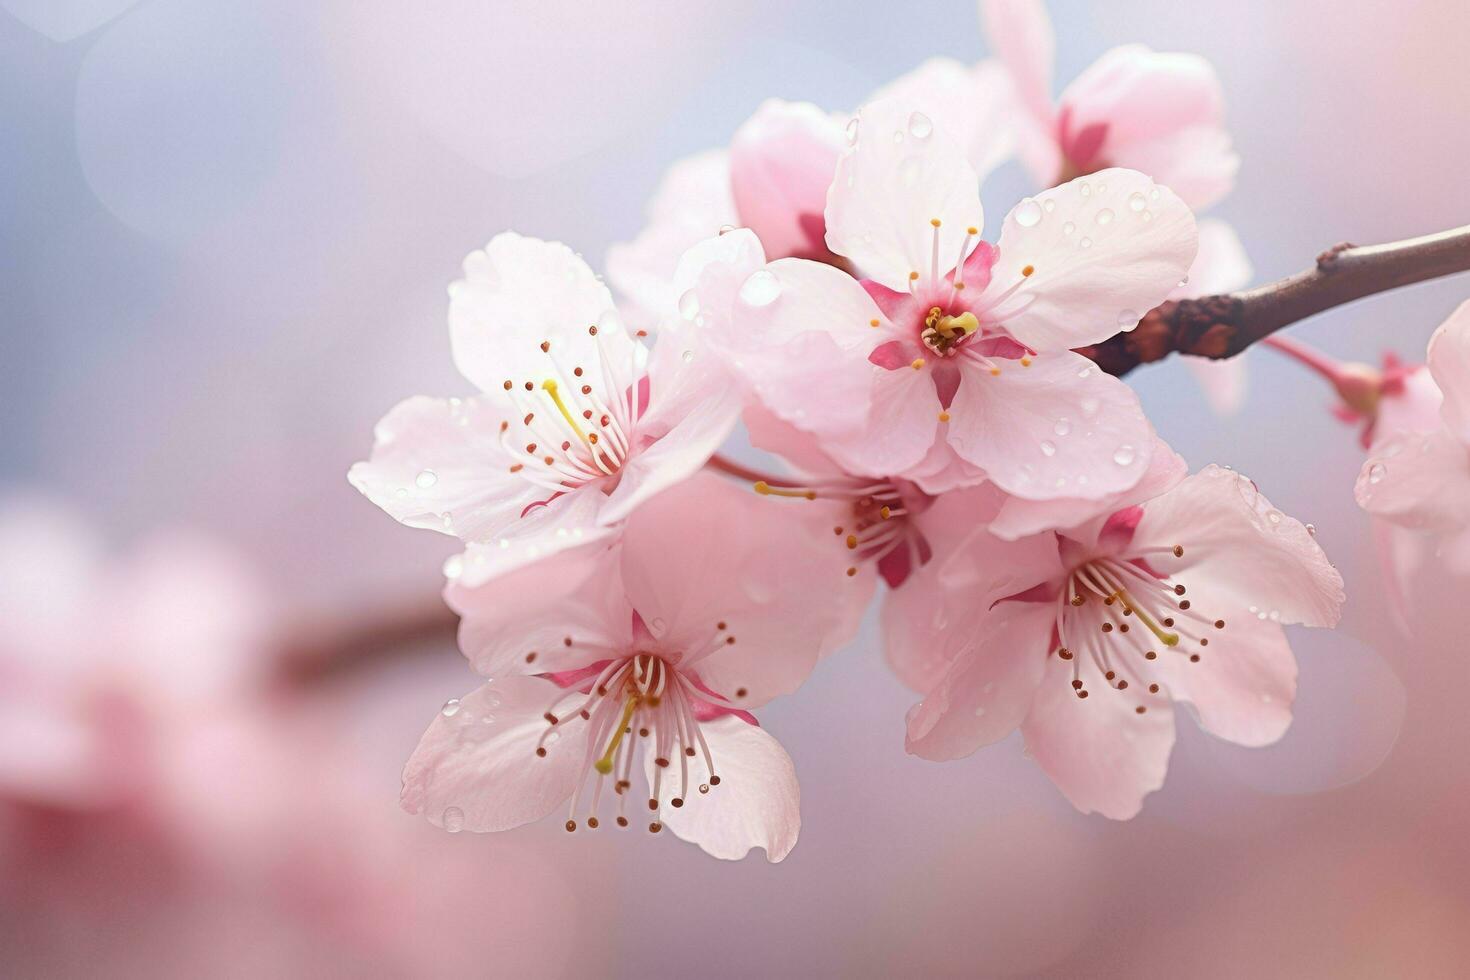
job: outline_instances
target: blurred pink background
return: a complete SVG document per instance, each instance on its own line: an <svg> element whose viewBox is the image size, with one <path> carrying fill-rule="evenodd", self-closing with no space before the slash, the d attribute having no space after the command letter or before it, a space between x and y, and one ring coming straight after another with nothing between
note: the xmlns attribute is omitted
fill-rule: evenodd
<svg viewBox="0 0 1470 980"><path fill-rule="evenodd" d="M803 782L803 839L784 864L717 862L662 835L567 836L556 821L492 837L444 834L397 810L398 771L439 704L473 686L471 671L447 641L271 694L247 718L222 710L170 748L194 790L181 828L136 805L87 816L46 808L6 808L0 828L0 975L737 976L1463 976L1470 972L1470 778L1461 583L1421 578L1413 640L1394 631L1352 484L1362 459L1354 433L1328 416L1329 392L1298 366L1254 350L1248 400L1238 417L1216 420L1186 371L1170 361L1131 376L1161 434L1195 466L1227 462L1253 477L1282 509L1309 521L1346 578L1349 602L1339 631L1292 634L1302 668L1296 723L1281 744L1260 751L1230 747L1182 724L1167 784L1129 824L1076 815L1013 741L942 767L904 755L902 718L912 699L884 669L872 629L761 718L790 751ZM609 243L633 237L661 173L677 157L722 143L767 95L851 108L879 85L936 53L974 61L985 54L973 3L620 2L616 4L232 0L0 0L0 479L5 491L60 500L82 514L124 557L154 529L187 526L230 551L285 621L434 596L452 540L400 528L348 486L344 472L369 449L373 422L404 395L464 393L448 355L445 290L463 255L505 228L569 242L597 267ZM1262 282L1298 270L1331 243L1386 241L1470 222L1463 161L1470 158L1469 7L1445 0L1376 5L1266 0L1217 5L1053 2L1061 81L1121 42L1202 53L1222 75L1242 170L1236 189L1213 213L1234 222ZM1419 360L1430 332L1470 291L1464 278L1417 287L1324 315L1292 332L1345 359L1375 361L1384 349ZM1028 188L1014 164L985 186L996 215Z"/></svg>

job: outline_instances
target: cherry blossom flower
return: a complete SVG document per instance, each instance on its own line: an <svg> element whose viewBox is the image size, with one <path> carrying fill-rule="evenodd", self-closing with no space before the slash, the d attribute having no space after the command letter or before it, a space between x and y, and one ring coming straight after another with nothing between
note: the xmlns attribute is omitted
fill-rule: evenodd
<svg viewBox="0 0 1470 980"><path fill-rule="evenodd" d="M669 830L717 857L736 860L758 845L776 862L794 846L799 828L798 789L791 760L749 712L800 685L824 651L846 639L836 633L852 625L847 557L824 545L833 513L819 504L804 514L770 507L754 494L716 476L704 474L657 498L631 516L617 545L588 560L595 568L574 594L538 603L539 589L522 579L539 575L547 563L475 590L452 584L446 598L464 616L460 645L478 671L495 679L443 708L404 770L403 806L448 830L501 831L536 820L567 804L567 830L601 827L603 797L613 798L618 827L638 821L646 800L649 831ZM634 807L635 780L647 785Z"/></svg>
<svg viewBox="0 0 1470 980"><path fill-rule="evenodd" d="M465 398L414 397L397 405L377 426L372 458L353 466L348 478L365 495L402 523L458 536L468 547L450 566L470 584L566 549L599 547L637 506L698 470L736 423L740 406L718 379L722 371L712 358L697 358L675 333L650 350L620 321L608 290L568 247L504 232L465 260L465 278L451 286L450 330L455 363L481 393Z"/></svg>
<svg viewBox="0 0 1470 980"><path fill-rule="evenodd" d="M1078 809L1124 820L1138 813L1145 795L1161 786L1174 736L1171 701L1187 702L1206 731L1237 744L1261 747L1278 739L1290 723L1297 671L1282 624L1334 625L1343 599L1341 578L1303 525L1275 510L1249 479L1212 465L1159 496L1066 532L1049 532L1007 544L977 529L932 576L931 617L911 617L907 632L889 635L890 654L916 678L943 676L908 716L908 751L936 761L960 758L1021 728L1029 753Z"/></svg>
<svg viewBox="0 0 1470 980"><path fill-rule="evenodd" d="M1453 572L1470 572L1470 301L1458 307L1430 338L1427 357L1428 372L1441 397L1438 426L1427 430L1419 424L1420 410L1433 402L1422 393L1410 403L1414 412L1409 421L1398 421L1399 429L1375 434L1370 456L1360 472L1355 491L1357 502L1370 514L1399 527L1433 532L1439 536L1439 556Z"/></svg>
<svg viewBox="0 0 1470 980"><path fill-rule="evenodd" d="M1240 163L1223 122L1223 91L1212 66L1198 55L1155 52L1140 44L1123 45L1107 52L1067 86L1058 99L1051 99L1055 38L1044 4L1038 0L982 0L981 10L986 32L999 57L1010 71L1021 110L1017 124L1019 151L1039 184L1048 185L1113 167L1136 168L1171 188L1194 210L1204 209L1230 191Z"/></svg>
<svg viewBox="0 0 1470 980"><path fill-rule="evenodd" d="M736 296L727 329L711 326L711 339L772 414L817 437L823 451L850 473L881 473L910 480L931 494L989 479L1008 493L1033 499L1102 498L1135 485L1148 469L1153 436L1131 390L1070 349L1131 328L1184 277L1197 248L1193 216L1174 195L1139 173L1112 169L1024 200L1007 218L997 247L978 240L982 216L975 175L961 152L927 117L898 101L866 106L850 129L853 145L839 164L826 211L828 245L872 278L860 281L830 266L799 259L779 259L751 274Z"/></svg>

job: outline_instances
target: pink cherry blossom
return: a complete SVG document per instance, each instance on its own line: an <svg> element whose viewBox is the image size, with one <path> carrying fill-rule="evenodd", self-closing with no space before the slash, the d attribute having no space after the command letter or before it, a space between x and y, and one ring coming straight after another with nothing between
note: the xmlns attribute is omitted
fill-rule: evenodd
<svg viewBox="0 0 1470 980"><path fill-rule="evenodd" d="M458 536L467 546L465 557L453 559L449 569L475 583L563 550L599 547L639 504L698 470L736 423L740 406L718 379L722 371L712 358L695 357L675 333L650 350L621 321L605 286L567 246L504 233L465 260L465 278L451 286L450 330L455 363L481 393L463 398L415 397L399 404L377 425L372 458L353 466L348 478L365 495L402 523Z"/></svg>
<svg viewBox="0 0 1470 980"><path fill-rule="evenodd" d="M451 584L446 597L464 617L460 644L478 671L494 679L460 701L450 703L431 725L404 771L403 805L449 830L500 831L533 821L567 804L567 830L601 827L600 807L608 797L620 827L646 819L654 833L665 827L717 857L736 860L758 845L776 862L794 846L799 828L798 791L792 763L775 739L758 726L750 711L798 688L824 651L847 639L836 632L851 627L852 576L845 574L847 558L826 544L833 511L821 505L801 513L771 507L753 493L708 474L658 497L632 515L617 545L583 561L595 567L573 594L538 603L539 590L520 577L540 574L551 562L476 589Z"/></svg>
<svg viewBox="0 0 1470 980"><path fill-rule="evenodd" d="M1210 63L1196 55L1155 52L1137 43L1110 49L1052 100L1055 35L1041 0L982 0L981 10L986 32L999 57L1011 73L1021 110L1017 124L1020 152L1039 184L1048 185L1113 166L1141 170L1172 189L1195 210L1206 208L1230 190L1240 163L1223 122L1224 104L1220 83Z"/></svg>
<svg viewBox="0 0 1470 980"><path fill-rule="evenodd" d="M1007 217L997 247L978 240L983 218L975 175L961 151L929 120L900 101L865 106L852 130L853 145L839 164L826 211L828 245L871 279L858 280L831 266L798 259L778 259L750 275L736 296L728 329L711 329L711 339L775 416L817 437L823 451L849 473L880 473L910 480L930 494L988 479L1009 493L1034 499L1101 498L1136 485L1148 468L1153 436L1131 390L1070 350L1131 328L1183 278L1196 253L1194 218L1175 196L1135 171L1109 170L1024 200Z"/></svg>
<svg viewBox="0 0 1470 980"><path fill-rule="evenodd" d="M1399 527L1435 532L1439 537L1439 554L1449 568L1458 572L1470 571L1470 301L1458 307L1430 338L1427 357L1429 375L1442 396L1437 427L1427 430L1400 419L1400 430L1375 436L1371 455L1362 468L1355 491L1358 504L1374 516ZM1421 407L1430 401L1422 395L1412 403Z"/></svg>
<svg viewBox="0 0 1470 980"><path fill-rule="evenodd" d="M932 617L911 617L906 631L889 633L890 652L914 678L941 676L908 717L908 751L932 760L958 759L1021 728L1029 753L1078 809L1124 820L1138 813L1145 795L1161 786L1174 736L1170 701L1187 701L1204 729L1240 745L1263 746L1280 738L1290 721L1297 672L1282 624L1334 625L1343 599L1341 578L1303 525L1273 508L1250 480L1212 465L1159 496L1069 531L1045 533L1005 544L982 530L974 531L943 566L931 566Z"/></svg>

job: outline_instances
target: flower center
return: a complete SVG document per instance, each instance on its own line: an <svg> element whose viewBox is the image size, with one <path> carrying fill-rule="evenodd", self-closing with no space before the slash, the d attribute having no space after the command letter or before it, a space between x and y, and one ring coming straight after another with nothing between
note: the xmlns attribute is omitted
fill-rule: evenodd
<svg viewBox="0 0 1470 980"><path fill-rule="evenodd" d="M670 804L677 808L684 806L690 790L689 760L702 753L710 777L697 787L701 796L720 784L708 744L701 733L695 707L704 697L691 679L660 654L638 652L608 661L596 679L563 692L543 716L549 725L536 745L536 755L544 758L570 727L585 723L585 742L563 750L583 753L586 760L580 782L572 797L566 830L577 829L577 814L589 778L594 782L585 822L592 829L599 827L598 809L606 782L617 799L616 823L620 828L630 825L626 810L639 751L653 756L652 778L648 780L648 809L656 814L664 795L670 792L665 775L677 759L679 776ZM721 622L713 642L716 646L735 642ZM663 825L655 818L649 825L649 832L658 833Z"/></svg>
<svg viewBox="0 0 1470 980"><path fill-rule="evenodd" d="M754 483L755 492L764 496L813 500L822 499L845 501L850 508L850 521L833 527L834 535L854 557L857 563L870 562L881 564L893 557L907 557L906 567L915 567L927 561L930 554L927 544L913 527L903 494L892 482L851 477L817 482L803 486L773 486L763 480ZM858 563L846 568L848 577L857 575Z"/></svg>
<svg viewBox="0 0 1470 980"><path fill-rule="evenodd" d="M589 326L589 335L595 339L598 361L595 372L580 364L565 367L548 339L537 346L546 359L546 369L539 380L505 381L502 386L521 418L500 422L500 446L514 460L509 471L555 494L603 480L609 489L633 450L637 423L646 407L646 380L640 368L648 355L640 343L633 342L630 363L624 364L612 356L597 326Z"/></svg>
<svg viewBox="0 0 1470 980"><path fill-rule="evenodd" d="M979 321L972 312L967 311L957 316L946 314L939 306L933 306L924 319L924 325L920 335L923 342L930 350L942 356L949 356L953 348L977 332L979 328Z"/></svg>
<svg viewBox="0 0 1470 980"><path fill-rule="evenodd" d="M1056 626L1058 657L1073 664L1071 686L1081 700L1090 695L1080 675L1080 655L1089 656L1110 686L1118 691L1136 690L1159 696L1162 687L1157 680L1146 676L1147 666L1159 658L1161 648L1167 656L1183 656L1191 663L1199 663L1211 630L1223 630L1226 622L1206 616L1194 609L1183 584L1149 570L1146 552L1127 560L1111 558L1092 559L1073 569L1058 599ZM1158 549L1182 558L1183 548L1177 545L1170 549ZM1144 714L1148 707L1141 702L1134 711Z"/></svg>

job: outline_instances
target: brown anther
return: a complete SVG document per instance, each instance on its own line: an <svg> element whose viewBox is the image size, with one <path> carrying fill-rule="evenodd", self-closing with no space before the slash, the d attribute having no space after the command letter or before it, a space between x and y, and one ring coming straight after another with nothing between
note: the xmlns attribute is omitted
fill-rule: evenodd
<svg viewBox="0 0 1470 980"><path fill-rule="evenodd" d="M537 443L531 442L533 443L528 443L525 450L527 454L534 454L537 449Z"/></svg>
<svg viewBox="0 0 1470 980"><path fill-rule="evenodd" d="M583 369L579 366L574 367L574 376L579 377L583 376Z"/></svg>
<svg viewBox="0 0 1470 980"><path fill-rule="evenodd" d="M524 468L524 464L518 463L510 465L509 469L510 472L515 473L520 471Z"/></svg>
<svg viewBox="0 0 1470 980"><path fill-rule="evenodd" d="M1145 659L1151 661L1157 659L1157 652L1150 650L1145 653Z"/></svg>
<svg viewBox="0 0 1470 980"><path fill-rule="evenodd" d="M1104 622L1101 626L1102 632L1107 633L1112 632L1113 628L1113 624L1109 622Z"/></svg>
<svg viewBox="0 0 1470 980"><path fill-rule="evenodd" d="M735 695L738 698L742 698L746 697L748 692L746 688L742 687L736 690Z"/></svg>
<svg viewBox="0 0 1470 980"><path fill-rule="evenodd" d="M645 329L640 329L635 332L635 336L641 339L648 337L648 331Z"/></svg>
<svg viewBox="0 0 1470 980"><path fill-rule="evenodd" d="M599 421L599 425L605 428L609 425L611 420L609 416L605 414L600 417Z"/></svg>
<svg viewBox="0 0 1470 980"><path fill-rule="evenodd" d="M1225 626L1225 620L1216 620L1213 626L1217 629L1223 629Z"/></svg>
<svg viewBox="0 0 1470 980"><path fill-rule="evenodd" d="M1189 657L1190 661L1195 663L1199 662L1201 658L1199 654L1193 654Z"/></svg>
<svg viewBox="0 0 1470 980"><path fill-rule="evenodd" d="M1174 627L1175 620L1171 617L1165 617L1162 621L1162 625L1166 627Z"/></svg>
<svg viewBox="0 0 1470 980"><path fill-rule="evenodd" d="M1104 598L1104 604L1108 606L1114 605L1115 598L1112 594Z"/></svg>
<svg viewBox="0 0 1470 980"><path fill-rule="evenodd" d="M648 801L648 809L652 811L653 810L657 810L658 806L658 803L657 799L651 798Z"/></svg>
<svg viewBox="0 0 1470 980"><path fill-rule="evenodd" d="M525 390L530 391L535 391L535 386L534 382L530 381L525 381L524 386Z"/></svg>
<svg viewBox="0 0 1470 980"><path fill-rule="evenodd" d="M593 816L587 819L587 826L591 829L597 829L599 825L599 821L597 817Z"/></svg>
<svg viewBox="0 0 1470 980"><path fill-rule="evenodd" d="M1144 714L1147 710L1145 706L1138 706L1135 710L1137 714Z"/></svg>
<svg viewBox="0 0 1470 980"><path fill-rule="evenodd" d="M664 758L657 758L654 763L661 768L667 768L670 764L669 760Z"/></svg>
<svg viewBox="0 0 1470 980"><path fill-rule="evenodd" d="M1191 601L1186 599L1179 602L1179 608L1182 610L1188 610L1191 606Z"/></svg>
<svg viewBox="0 0 1470 980"><path fill-rule="evenodd" d="M728 645L732 645L736 643L736 639L733 635L726 637L725 644Z"/></svg>
<svg viewBox="0 0 1470 980"><path fill-rule="evenodd" d="M1176 595L1183 595L1187 592L1185 586L1181 584L1176 584L1173 591L1174 591Z"/></svg>
<svg viewBox="0 0 1470 980"><path fill-rule="evenodd" d="M584 385L580 388L582 395L589 395L592 389L590 385Z"/></svg>
<svg viewBox="0 0 1470 980"><path fill-rule="evenodd" d="M509 428L509 423L506 421L502 421L499 427L499 431L503 433Z"/></svg>
<svg viewBox="0 0 1470 980"><path fill-rule="evenodd" d="M561 445L561 450L566 451L570 449L571 444L569 440L564 440Z"/></svg>
<svg viewBox="0 0 1470 980"><path fill-rule="evenodd" d="M1183 556L1184 550L1182 546L1176 545L1173 549L1173 553L1176 558Z"/></svg>
<svg viewBox="0 0 1470 980"><path fill-rule="evenodd" d="M513 382L510 380L506 380L503 384L504 390L508 391L513 388Z"/></svg>
<svg viewBox="0 0 1470 980"><path fill-rule="evenodd" d="M599 440L599 434L594 432L588 434L588 439L591 444L597 444Z"/></svg>
<svg viewBox="0 0 1470 980"><path fill-rule="evenodd" d="M1129 625L1125 623L1118 625L1119 633L1127 633L1129 630Z"/></svg>
<svg viewBox="0 0 1470 980"><path fill-rule="evenodd" d="M622 816L618 816L616 819L616 822L619 827L628 827L628 821L626 817Z"/></svg>
<svg viewBox="0 0 1470 980"><path fill-rule="evenodd" d="M585 420L591 420L593 414L592 410L588 409L584 410L582 414Z"/></svg>
<svg viewBox="0 0 1470 980"><path fill-rule="evenodd" d="M1151 694L1157 694L1159 690L1159 686L1156 682L1152 684L1150 684L1148 689Z"/></svg>
<svg viewBox="0 0 1470 980"><path fill-rule="evenodd" d="M572 637L568 636L564 637L563 644L566 647L572 647L573 643Z"/></svg>
<svg viewBox="0 0 1470 980"><path fill-rule="evenodd" d="M691 757L695 755L695 749L691 746L685 747L685 755Z"/></svg>
<svg viewBox="0 0 1470 980"><path fill-rule="evenodd" d="M1200 644L1202 647L1208 645L1209 641L1207 638L1200 638Z"/></svg>
<svg viewBox="0 0 1470 980"><path fill-rule="evenodd" d="M1071 683L1074 690L1081 690L1083 686L1083 682L1079 679L1074 679Z"/></svg>
<svg viewBox="0 0 1470 980"><path fill-rule="evenodd" d="M1115 688L1118 690L1125 690L1129 686L1127 680L1120 680Z"/></svg>
<svg viewBox="0 0 1470 980"><path fill-rule="evenodd" d="M549 351L551 345L549 341L543 341L539 346L544 353Z"/></svg>
<svg viewBox="0 0 1470 980"><path fill-rule="evenodd" d="M1071 605L1075 607L1079 607L1084 604L1085 598L1079 594L1080 595L1074 595L1070 601Z"/></svg>
<svg viewBox="0 0 1470 980"><path fill-rule="evenodd" d="M858 545L858 540L856 536L849 534L846 539L846 545L849 550L855 550Z"/></svg>
<svg viewBox="0 0 1470 980"><path fill-rule="evenodd" d="M1085 690L1078 690L1077 695L1079 699L1085 699L1089 696L1089 692Z"/></svg>
<svg viewBox="0 0 1470 980"><path fill-rule="evenodd" d="M1073 654L1068 648L1063 647L1058 650L1059 657L1063 660L1069 661L1073 659Z"/></svg>
<svg viewBox="0 0 1470 980"><path fill-rule="evenodd" d="M567 820L565 826L566 832L574 832L576 829L576 822L573 820Z"/></svg>
<svg viewBox="0 0 1470 980"><path fill-rule="evenodd" d="M652 833L657 833L661 831L663 825L659 822L656 821L649 824L649 831Z"/></svg>
<svg viewBox="0 0 1470 980"><path fill-rule="evenodd" d="M724 621L718 621L717 624L717 630L722 631L727 630L727 623Z"/></svg>
<svg viewBox="0 0 1470 980"><path fill-rule="evenodd" d="M583 720L590 720L590 713L586 709L582 709L579 713Z"/></svg>
<svg viewBox="0 0 1470 980"><path fill-rule="evenodd" d="M598 329L595 325L589 326L589 335L593 336L597 336Z"/></svg>
<svg viewBox="0 0 1470 980"><path fill-rule="evenodd" d="M1035 269L1033 265L1028 264L1022 268L1021 273L1024 277L1029 277L1034 273Z"/></svg>
<svg viewBox="0 0 1470 980"><path fill-rule="evenodd" d="M676 797L671 800L671 805L676 808L681 808L684 802L682 798Z"/></svg>
<svg viewBox="0 0 1470 980"><path fill-rule="evenodd" d="M854 566L850 566L846 571L846 575L849 577L854 577L857 573L858 569Z"/></svg>
<svg viewBox="0 0 1470 980"><path fill-rule="evenodd" d="M538 746L535 751L535 754L539 757L544 758L547 754L547 750L543 747Z"/></svg>
<svg viewBox="0 0 1470 980"><path fill-rule="evenodd" d="M1104 675L1107 680L1111 681L1115 679L1116 675L1115 671L1109 670Z"/></svg>
<svg viewBox="0 0 1470 980"><path fill-rule="evenodd" d="M716 775L711 775L709 779L709 784L713 786L715 785L719 785L721 781L720 777Z"/></svg>
<svg viewBox="0 0 1470 980"><path fill-rule="evenodd" d="M554 465L555 459L549 455L543 458L544 463L549 466Z"/></svg>
<svg viewBox="0 0 1470 980"><path fill-rule="evenodd" d="M650 733L649 729L645 727L641 727L639 730L639 736L644 738L648 737Z"/></svg>
<svg viewBox="0 0 1470 980"><path fill-rule="evenodd" d="M605 684L598 686L597 691L600 696L604 696L608 693L608 689Z"/></svg>

